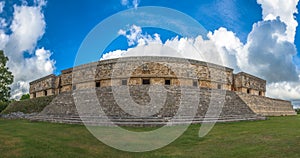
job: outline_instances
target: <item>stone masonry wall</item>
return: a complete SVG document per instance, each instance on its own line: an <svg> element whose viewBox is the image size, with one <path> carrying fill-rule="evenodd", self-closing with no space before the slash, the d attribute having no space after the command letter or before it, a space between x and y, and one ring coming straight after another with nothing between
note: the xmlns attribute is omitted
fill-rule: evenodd
<svg viewBox="0 0 300 158"><path fill-rule="evenodd" d="M221 116L236 115L260 114L265 115L295 115L290 102L263 97L266 90L266 81L246 73L233 74L233 69L200 61L187 59L168 57L127 57L125 58L113 59L90 63L63 70L61 76L50 75L37 80L30 83L30 92L31 98L48 95L59 94L55 100L44 111L45 114L77 115L71 93L83 93L79 99L90 101L89 103L94 103L96 99L84 93L96 88L99 101L103 104L103 108L108 115L114 117L131 117L118 106L112 95L112 88L130 86L130 92L136 103L146 106L149 101L149 85L157 85L164 86L167 90L167 99L164 107L160 111L156 113L155 117L170 117L174 115L178 108L180 101L180 86L189 90L189 94L187 94L190 100L185 103L193 105L195 95L199 94L200 101L197 112L197 116L204 116L210 102L210 97L214 95L214 99L219 103L214 105L217 110L219 105L224 105ZM118 97L125 98L121 95L127 95L126 91ZM216 93L216 91L225 92L225 96L221 93ZM155 93L160 95L162 91L156 91ZM127 102L128 106L134 103ZM166 85L167 80L170 85Z"/></svg>
<svg viewBox="0 0 300 158"><path fill-rule="evenodd" d="M252 75L242 72L239 73L234 75L234 86L236 90L236 91L251 94L256 95L265 96L266 88L266 81L262 79Z"/></svg>
<svg viewBox="0 0 300 158"><path fill-rule="evenodd" d="M252 109L255 113L260 114L266 116L273 116L292 115L296 115L296 113L292 106L290 101L288 101L276 99L260 96L253 95L249 95L244 93L237 92L237 95Z"/></svg>
<svg viewBox="0 0 300 158"><path fill-rule="evenodd" d="M167 79L170 85L179 86L193 86L207 88L229 90L234 90L251 94L264 96L265 92L265 81L254 76L245 73L233 74L233 69L213 64L195 60L170 57L161 57L145 56L143 57L129 57L105 60L86 64L67 69L62 71L61 75L57 76L53 75L51 77L52 89L48 94L58 94L62 92L70 91L77 88L82 89L96 87L96 83L99 82L99 86L103 87L108 86L115 86L122 85L124 82L128 85L142 85L144 80L150 80L150 84L155 85L164 85ZM32 97L37 97L45 95L45 91L43 94L40 89L47 90L50 88L45 84L38 84L41 82L47 82L48 78L45 77L38 80L31 82L30 93Z"/></svg>
<svg viewBox="0 0 300 158"><path fill-rule="evenodd" d="M55 75L49 75L30 83L30 91L29 91L31 95L30 97L32 98L37 97L45 96L45 92L48 95L53 95L56 93L53 90L55 89L55 85L56 77Z"/></svg>
<svg viewBox="0 0 300 158"><path fill-rule="evenodd" d="M83 83L90 82L100 81L102 86L120 85L122 79L126 79L129 85L138 85L142 84L142 79L150 79L152 84L158 84L163 85L165 79L170 80L172 85L192 86L192 81L194 80L203 87L210 88L218 88L218 83L221 89L231 90L233 71L232 69L216 65L198 61L185 59L165 57L131 57L129 58L123 58L106 60L74 67L73 72L73 84L79 84Z"/></svg>
<svg viewBox="0 0 300 158"><path fill-rule="evenodd" d="M204 88L198 89L190 88L186 87L188 92L186 96L188 98L193 98L195 94L198 94L199 99L199 103L196 110L196 117L204 117L207 111L210 104L216 109L224 105L221 109L220 117L239 116L256 115L239 96L235 92L218 90L219 92L210 89ZM42 111L40 115L51 115L68 116L78 115L74 102L72 92L64 92L59 95ZM115 99L112 92L112 87L103 87L101 88L97 88L96 92L98 100L101 104L101 107L107 116L113 118L124 118L135 117L130 115L120 108ZM167 98L162 108L156 113L149 117L159 117L164 118L173 117L178 110L182 95L179 87L175 86L164 86L167 91ZM141 106L145 105L151 101L149 94L149 86L145 85L141 85L139 86L130 86L130 95L134 101L136 103ZM95 112L97 108L93 107L95 102L95 98L91 98L92 89L86 89L84 90L80 90L73 92L74 93L80 94L80 100L84 100L86 103L82 105L86 112L85 116L99 116ZM188 99L183 101L188 105L193 105L195 101ZM130 104L130 103L126 97L124 98L125 93L117 97L123 98L125 103ZM153 93L157 94L161 93L161 90L153 91ZM158 95L157 98L152 99L162 99L162 95ZM212 93L215 98L211 99ZM93 103L90 106L89 103ZM190 108L187 106L186 109Z"/></svg>

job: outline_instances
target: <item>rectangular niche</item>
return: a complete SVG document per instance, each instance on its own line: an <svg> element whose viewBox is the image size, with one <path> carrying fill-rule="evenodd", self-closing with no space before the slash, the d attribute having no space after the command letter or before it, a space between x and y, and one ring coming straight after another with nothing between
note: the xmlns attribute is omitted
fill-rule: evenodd
<svg viewBox="0 0 300 158"><path fill-rule="evenodd" d="M171 85L171 80L169 79L165 79L165 85Z"/></svg>
<svg viewBox="0 0 300 158"><path fill-rule="evenodd" d="M150 79L142 79L142 84L145 85L150 85Z"/></svg>
<svg viewBox="0 0 300 158"><path fill-rule="evenodd" d="M98 81L94 84L96 84L96 87L100 87L101 86L100 81Z"/></svg>
<svg viewBox="0 0 300 158"><path fill-rule="evenodd" d="M122 79L121 81L121 85L127 85L127 79Z"/></svg>
<svg viewBox="0 0 300 158"><path fill-rule="evenodd" d="M193 85L194 87L198 87L198 80L193 80Z"/></svg>

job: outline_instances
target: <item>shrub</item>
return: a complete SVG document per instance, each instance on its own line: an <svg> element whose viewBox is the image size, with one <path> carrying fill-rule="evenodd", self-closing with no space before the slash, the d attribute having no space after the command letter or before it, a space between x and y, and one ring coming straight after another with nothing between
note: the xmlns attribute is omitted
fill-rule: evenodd
<svg viewBox="0 0 300 158"><path fill-rule="evenodd" d="M296 114L300 114L300 108L298 108L294 110L298 113Z"/></svg>
<svg viewBox="0 0 300 158"><path fill-rule="evenodd" d="M32 113L37 112L41 112L44 108L46 106L51 103L51 102L55 96L45 96L47 97L42 97L30 99L23 100L19 101L11 102L6 109L1 112L2 114L6 114L14 112Z"/></svg>
<svg viewBox="0 0 300 158"><path fill-rule="evenodd" d="M23 94L20 99L21 100L31 99L30 98L30 94Z"/></svg>
<svg viewBox="0 0 300 158"><path fill-rule="evenodd" d="M1 102L0 100L0 114L5 108L6 110L6 106L7 107L9 103L7 102Z"/></svg>

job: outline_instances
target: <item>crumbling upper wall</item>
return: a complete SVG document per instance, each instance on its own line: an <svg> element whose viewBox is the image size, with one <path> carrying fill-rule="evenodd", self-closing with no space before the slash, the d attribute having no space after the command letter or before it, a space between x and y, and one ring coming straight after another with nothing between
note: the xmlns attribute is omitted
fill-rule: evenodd
<svg viewBox="0 0 300 158"><path fill-rule="evenodd" d="M255 76L248 74L244 72L241 72L237 74L234 74L234 87L236 91L250 94L257 95L265 96L266 88L266 80L264 80Z"/></svg>
<svg viewBox="0 0 300 158"><path fill-rule="evenodd" d="M29 91L31 96L31 98L39 97L41 96L54 95L55 93L55 83L57 76L56 76L53 74L46 76L37 80L30 82L30 87Z"/></svg>
<svg viewBox="0 0 300 158"><path fill-rule="evenodd" d="M68 68L70 69L63 70L61 71L60 80L60 87L59 85L60 90L59 90L60 92L71 91L72 89L72 74L73 68Z"/></svg>
<svg viewBox="0 0 300 158"><path fill-rule="evenodd" d="M142 84L142 79L149 79L151 84L164 84L166 80L170 80L170 85L175 85L192 86L194 81L195 82L202 87L215 88L223 89L231 90L233 69L217 65L195 60L169 57L145 57L129 57L116 59L112 59L96 62L74 67L73 72L73 83L89 86L93 85L92 83L88 84L90 82L100 81L102 86L121 85L121 80L126 78L128 85L138 85Z"/></svg>
<svg viewBox="0 0 300 158"><path fill-rule="evenodd" d="M152 84L182 86L194 86L206 88L229 90L238 91L255 95L260 95L264 96L265 92L266 81L246 73L239 73L235 75L233 73L233 69L214 64L196 60L170 57L140 56L138 57L128 57L98 61L78 66L64 70L62 70L61 75L52 80L54 86L50 87L54 89L53 93L57 94L75 89L80 89L109 86L130 85L141 85L147 82L147 83ZM41 90L37 89L31 89L30 93L33 94ZM47 89L44 85L39 85L36 87ZM47 77L32 82L34 83L38 81L45 80Z"/></svg>
<svg viewBox="0 0 300 158"><path fill-rule="evenodd" d="M31 98L57 94L74 90L74 89L85 90L97 87L96 89L109 89L113 86L127 85L133 89L140 87L152 85L166 85L165 88L171 88L182 86L190 88L197 87L208 92L212 89L218 89L227 90L226 94L233 93L225 97L232 97L232 101L228 102L229 107L234 107L235 103L248 105L254 113L265 115L295 115L290 103L291 102L264 97L266 89L266 81L262 79L243 72L237 74L233 74L233 69L217 65L195 60L170 57L159 57L147 56L145 57L126 57L122 58L105 60L86 64L67 69L62 71L60 76L50 75L34 81L30 83L30 92ZM232 108L232 113L238 112L243 113L247 113L238 108ZM140 99L147 99L147 96L142 93ZM141 94L137 89L132 93ZM236 93L227 91L237 91ZM238 103L234 101L239 100ZM208 96L206 93L204 96Z"/></svg>
<svg viewBox="0 0 300 158"><path fill-rule="evenodd" d="M270 98L261 96L252 95L244 94L246 93L237 92L237 95L257 114L259 114L265 116L279 116L292 115L296 115L296 113L292 106L290 101L283 100Z"/></svg>

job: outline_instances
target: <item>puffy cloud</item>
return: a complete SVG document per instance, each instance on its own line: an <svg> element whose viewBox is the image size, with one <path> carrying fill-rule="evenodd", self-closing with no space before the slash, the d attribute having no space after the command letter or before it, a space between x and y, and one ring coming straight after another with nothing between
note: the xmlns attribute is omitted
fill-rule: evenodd
<svg viewBox="0 0 300 158"><path fill-rule="evenodd" d="M0 13L2 13L5 5L5 1L1 1L0 4Z"/></svg>
<svg viewBox="0 0 300 158"><path fill-rule="evenodd" d="M121 0L121 4L124 6L128 5L129 1L128 3L128 0Z"/></svg>
<svg viewBox="0 0 300 158"><path fill-rule="evenodd" d="M13 85L11 85L11 88L12 98L19 99L20 97L21 96L26 93L28 93L29 86L28 82L22 81L15 81Z"/></svg>
<svg viewBox="0 0 300 158"><path fill-rule="evenodd" d="M132 3L134 8L136 9L137 8L139 4L139 0L133 0Z"/></svg>
<svg viewBox="0 0 300 158"><path fill-rule="evenodd" d="M2 29L6 27L7 25L6 20L4 18L0 17L0 29ZM2 13L5 5L5 1L1 1L0 4L0 15ZM2 34L1 32L0 35Z"/></svg>
<svg viewBox="0 0 300 158"><path fill-rule="evenodd" d="M43 13L43 8L46 4L46 1L42 0L35 0L33 6L29 6L25 3L20 6L14 5L14 9L12 21L11 25L6 27L11 30L11 34L5 34L4 30L0 28L0 49L4 49L5 54L8 56L9 60L8 64L9 70L13 72L14 78L14 82L11 86L11 91L12 97L18 99L23 93L28 93L29 87L29 82L33 80L49 74L53 73L55 66L55 61L50 58L52 53L44 48L37 48L37 42L41 39L45 32L46 25ZM26 56L25 53L30 53Z"/></svg>
<svg viewBox="0 0 300 158"><path fill-rule="evenodd" d="M129 46L137 46L126 50L118 50L110 52L103 55L102 60L105 59L114 58L124 56L166 56L181 57L199 60L204 60L213 63L226 66L231 67L238 69L235 54L237 53L236 50L240 51L242 44L235 36L233 32L228 31L224 28L221 28L213 32L209 32L207 36L209 40L205 40L200 36L193 38L185 38L187 37L180 38L176 37L168 40L163 43L160 38L159 34L150 35L142 33L142 28L133 24L128 31L122 30L119 31L119 35L124 35L127 39ZM223 40L222 36L223 37L227 37L227 40Z"/></svg>
<svg viewBox="0 0 300 158"><path fill-rule="evenodd" d="M129 8L133 8L132 7L136 9L138 6L140 2L139 0L132 0L132 2L131 2L128 0L121 0L121 5L126 6Z"/></svg>
<svg viewBox="0 0 300 158"><path fill-rule="evenodd" d="M286 33L288 34L282 38L288 41L293 43L296 32L296 28L298 25L298 24L294 16L295 13L298 13L297 6L299 0L290 0L286 1L278 0L257 0L258 4L261 4L262 10L263 19L266 20L275 20L278 16L287 26Z"/></svg>
<svg viewBox="0 0 300 158"><path fill-rule="evenodd" d="M37 41L41 38L44 33L46 24L44 18L44 16L42 12L42 7L38 6L16 6L15 4L14 9L13 20L11 25L10 26L11 31L13 32L10 38L11 38L11 42L7 49L10 50L10 49L14 49L16 51L8 51L8 53L18 53L18 54L23 51L27 51L31 52L35 47L37 43Z"/></svg>
<svg viewBox="0 0 300 158"><path fill-rule="evenodd" d="M117 50L110 52L103 54L103 55L100 60L111 59L115 58L119 58L125 56L125 55L127 51L128 50Z"/></svg>
<svg viewBox="0 0 300 158"><path fill-rule="evenodd" d="M40 48L35 51L35 56L34 56L31 58L25 58L25 65L27 68L31 68L32 70L30 71L21 78L20 79L25 78L26 80L26 77L27 76L31 76L29 77L27 77L29 79L33 78L35 75L35 78L37 78L44 75L45 74L49 74L53 72L54 71L54 67L55 61L50 59L50 58L52 54L49 50L45 50L44 48Z"/></svg>
<svg viewBox="0 0 300 158"><path fill-rule="evenodd" d="M242 71L250 73L268 80L267 89L267 96L290 100L299 99L300 93L300 87L299 74L293 59L297 53L294 43L295 31L298 24L294 16L297 11L296 7L299 0L292 0L288 2L284 2L277 0L257 0L261 5L263 12L263 20L254 24L252 30L249 34L245 44L241 43L238 37L233 32L222 27L217 30L208 33L206 38L199 36L195 38L180 38L176 37L163 43L161 41L158 34L155 35L156 37L149 35L143 35L141 27L133 26L128 31L120 30L118 34L125 36L128 40L128 45L136 47L125 50L120 50L109 52L107 56L103 55L107 60L111 56L117 56L156 55L163 55L190 58L199 60L203 60L217 64L227 66L233 68L237 71Z"/></svg>
<svg viewBox="0 0 300 158"><path fill-rule="evenodd" d="M121 35L125 36L126 37L128 41L128 45L131 46L135 44L136 44L137 40L145 37L142 36L142 31L141 27L135 26L137 25L132 25L129 31L129 33L127 33L127 31L120 29L122 30L119 30L118 34Z"/></svg>
<svg viewBox="0 0 300 158"><path fill-rule="evenodd" d="M4 49L4 48L8 42L9 40L9 36L6 34L5 34L4 30L1 30L0 28L0 49Z"/></svg>
<svg viewBox="0 0 300 158"><path fill-rule="evenodd" d="M293 100L292 103L294 107L294 109L300 108L300 100L299 99L297 100Z"/></svg>
<svg viewBox="0 0 300 158"><path fill-rule="evenodd" d="M123 29L119 30L118 34L121 35L125 36L127 39L129 47L130 46L139 45L137 46L143 45L147 45L151 43L157 43L161 44L162 42L158 34L154 34L154 37L153 37L150 35L146 34L142 34L142 30L141 27L134 25L132 25L129 30L130 31L121 30Z"/></svg>
<svg viewBox="0 0 300 158"><path fill-rule="evenodd" d="M234 68L235 71L240 71L240 67L237 65L244 63L244 60L242 52L243 52L243 45L240 40L233 32L221 27L217 30L214 31L214 33L210 32L207 35L213 44L214 43L217 50L217 52L222 60L223 65L229 67ZM206 47L204 46L203 46L201 47ZM206 53L209 54L209 52Z"/></svg>
<svg viewBox="0 0 300 158"><path fill-rule="evenodd" d="M12 86L12 97L15 98L19 98L22 94L27 93L28 93L29 87L29 82L33 80L54 72L55 66L54 68L55 61L51 59L50 58L52 54L49 50L45 50L44 48L42 48L35 50L34 55L34 56L30 58L24 58L24 59L21 63L15 64L20 68L14 67L10 68L15 76L15 81Z"/></svg>
<svg viewBox="0 0 300 158"><path fill-rule="evenodd" d="M269 96L271 96L282 99L294 100L297 99L299 100L300 94L300 83L298 82L288 82L285 81L281 82L271 83L267 85L267 92Z"/></svg>
<svg viewBox="0 0 300 158"><path fill-rule="evenodd" d="M202 36L198 36L195 38L188 38L184 37L180 38L176 37L172 39L168 39L164 44L157 33L152 36L147 34L143 34L141 26L132 25L128 31L122 30L119 31L119 35L124 35L127 39L129 46L135 46L139 47L139 51L135 51L134 48L130 48L127 50L119 50L113 51L103 55L103 59L113 58L123 56L136 56L140 55L153 56L166 56L181 57L199 60L203 60L225 66L234 68L238 70L236 55L242 51L243 45L233 32L229 31L225 28L220 28L213 32L209 32L207 35L208 40L204 40Z"/></svg>
<svg viewBox="0 0 300 158"><path fill-rule="evenodd" d="M7 25L6 20L4 18L0 18L0 28L5 28Z"/></svg>
<svg viewBox="0 0 300 158"><path fill-rule="evenodd" d="M298 24L294 16L298 12L296 7L298 3L298 0L287 1L283 2L279 0L258 0L258 3L261 4L263 11L263 21L254 24L252 31L248 37L248 41L245 48L247 50L246 55L248 63L242 68L249 71L264 78L269 82L267 85L267 96L284 99L292 100L299 99L300 94L300 90L299 72L297 72L297 68L293 60L297 53L297 51L294 42L295 35Z"/></svg>
<svg viewBox="0 0 300 158"><path fill-rule="evenodd" d="M248 36L248 40L245 46L245 52L247 56L248 63L243 65L238 65L242 68L254 74L264 78L269 82L294 81L299 80L295 66L292 59L297 52L294 44L286 40L280 40L278 36L284 36L286 29L286 25L278 19L273 20L263 21L254 24L251 32Z"/></svg>

